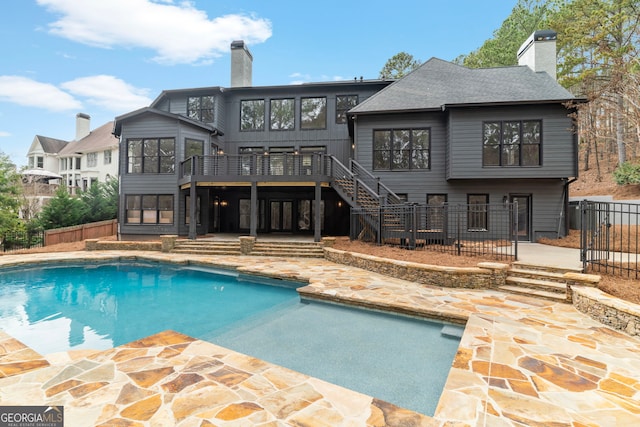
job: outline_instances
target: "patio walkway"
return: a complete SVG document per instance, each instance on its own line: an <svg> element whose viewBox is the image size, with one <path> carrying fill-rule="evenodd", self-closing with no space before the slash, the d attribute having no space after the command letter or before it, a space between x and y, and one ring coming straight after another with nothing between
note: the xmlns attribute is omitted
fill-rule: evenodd
<svg viewBox="0 0 640 427"><path fill-rule="evenodd" d="M447 425L468 426L607 426L640 425L640 340L605 327L566 304L552 303L490 290L466 290L429 287L322 260L236 256L216 257L139 252L106 251L2 256L0 266L45 261L104 260L137 257L161 261L206 264L237 269L241 271L309 282L302 290L308 296L319 295L359 303L373 302L393 307L411 307L417 315L428 315L459 322L467 320L465 331L434 418L427 417L354 392L170 331L104 352L85 351L41 356L7 336L0 336L0 405L64 405L68 425L194 426L256 425L443 426Z"/></svg>

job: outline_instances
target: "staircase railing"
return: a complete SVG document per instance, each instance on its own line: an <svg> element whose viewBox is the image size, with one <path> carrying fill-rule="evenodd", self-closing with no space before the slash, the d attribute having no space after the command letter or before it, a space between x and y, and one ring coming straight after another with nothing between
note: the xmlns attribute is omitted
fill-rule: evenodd
<svg viewBox="0 0 640 427"><path fill-rule="evenodd" d="M331 175L337 185L333 186L340 192L342 197L348 201L352 207L360 207L359 201L366 197L377 201L378 205L381 205L380 195L363 181L355 174L335 157L331 156L332 164ZM351 192L344 188L342 184L348 182L352 187Z"/></svg>
<svg viewBox="0 0 640 427"><path fill-rule="evenodd" d="M391 204L391 205L404 203L403 201L377 177L373 175L364 167L354 160L350 160L351 171L354 175L358 176L361 181L374 190L382 202L381 204Z"/></svg>

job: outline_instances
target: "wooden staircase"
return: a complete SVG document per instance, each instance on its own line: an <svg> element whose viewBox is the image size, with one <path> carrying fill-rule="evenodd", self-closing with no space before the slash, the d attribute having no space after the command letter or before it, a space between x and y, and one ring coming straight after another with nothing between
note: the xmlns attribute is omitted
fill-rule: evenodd
<svg viewBox="0 0 640 427"><path fill-rule="evenodd" d="M245 255L256 256L268 256L290 258L294 257L319 258L324 258L324 251L321 243L313 242L289 241L256 241L251 252ZM186 240L178 240L175 247L172 251L173 253L207 255L229 255L238 256L242 255L241 246L239 241Z"/></svg>
<svg viewBox="0 0 640 427"><path fill-rule="evenodd" d="M566 280L563 275L569 272L581 273L581 269L543 266L519 262L515 262L507 274L505 285L497 287L498 289L510 293L534 297L557 302L570 302Z"/></svg>

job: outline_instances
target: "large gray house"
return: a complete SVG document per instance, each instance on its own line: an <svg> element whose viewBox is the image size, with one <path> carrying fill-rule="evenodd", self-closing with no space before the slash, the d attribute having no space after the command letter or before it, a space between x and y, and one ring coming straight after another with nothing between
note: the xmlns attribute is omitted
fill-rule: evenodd
<svg viewBox="0 0 640 427"><path fill-rule="evenodd" d="M571 116L573 96L555 81L555 32L539 30L520 48L520 66L485 69L470 69L434 58L398 81L356 79L352 81L259 87L251 85L252 56L243 42L232 42L231 87L210 87L163 91L150 106L115 118L114 134L120 138L120 235L126 239L156 238L165 233L192 237L208 233L307 233L315 236L348 234L350 208L402 203L483 205L518 201L520 240L534 240L542 236L565 234L568 184L577 174L577 141ZM487 218L477 217L467 226L483 230Z"/></svg>

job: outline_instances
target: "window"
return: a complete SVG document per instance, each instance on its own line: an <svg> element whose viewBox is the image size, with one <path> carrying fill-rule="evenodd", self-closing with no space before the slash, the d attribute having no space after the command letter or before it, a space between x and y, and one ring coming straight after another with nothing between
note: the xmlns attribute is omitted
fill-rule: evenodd
<svg viewBox="0 0 640 427"><path fill-rule="evenodd" d="M93 152L95 153L87 153L87 167L96 167L97 165L97 161L98 157L97 153Z"/></svg>
<svg viewBox="0 0 640 427"><path fill-rule="evenodd" d="M189 225L190 223L190 217L191 217L190 213L191 207L190 200L190 196L186 194L185 201L185 224ZM197 195L196 202L196 224L200 225L201 223L201 197Z"/></svg>
<svg viewBox="0 0 640 427"><path fill-rule="evenodd" d="M187 104L187 116L192 119L207 123L214 123L214 96L199 96L197 97L189 97Z"/></svg>
<svg viewBox="0 0 640 427"><path fill-rule="evenodd" d="M67 170L67 158L64 158L60 159L60 170L62 171Z"/></svg>
<svg viewBox="0 0 640 427"><path fill-rule="evenodd" d="M354 107L358 104L358 95L336 95L336 124L342 124L347 122L347 111Z"/></svg>
<svg viewBox="0 0 640 427"><path fill-rule="evenodd" d="M241 100L240 131L263 131L265 124L265 101L262 99L258 100Z"/></svg>
<svg viewBox="0 0 640 427"><path fill-rule="evenodd" d="M326 129L326 114L327 110L326 99L325 97L310 97L301 99L301 123L300 125L301 129Z"/></svg>
<svg viewBox="0 0 640 427"><path fill-rule="evenodd" d="M204 141L189 138L185 138L185 154L184 158L187 159L193 156L200 156L204 155Z"/></svg>
<svg viewBox="0 0 640 427"><path fill-rule="evenodd" d="M446 229L446 212L447 194L427 194L426 200L427 204L426 226L427 230L434 231L441 231Z"/></svg>
<svg viewBox="0 0 640 427"><path fill-rule="evenodd" d="M495 121L483 123L483 166L539 166L541 162L541 130L542 122L538 120L530 120L528 121Z"/></svg>
<svg viewBox="0 0 640 427"><path fill-rule="evenodd" d="M239 199L239 228L249 230L251 223L251 199ZM258 199L258 207L257 220L258 218L257 229L260 230L264 230L266 226L266 203L264 199Z"/></svg>
<svg viewBox="0 0 640 427"><path fill-rule="evenodd" d="M104 164L111 164L112 162L112 150L105 150L103 154L104 158Z"/></svg>
<svg viewBox="0 0 640 427"><path fill-rule="evenodd" d="M241 174L246 176L247 175L262 175L263 168L262 163L264 159L262 156L265 152L264 147L239 147L239 153L241 156Z"/></svg>
<svg viewBox="0 0 640 427"><path fill-rule="evenodd" d="M173 173L175 170L175 140L172 138L153 138L151 139L131 139L127 141L128 169L128 173Z"/></svg>
<svg viewBox="0 0 640 427"><path fill-rule="evenodd" d="M489 194L468 194L467 199L468 208L467 225L468 231L488 231L487 224L488 224L487 217L487 207L489 200Z"/></svg>
<svg viewBox="0 0 640 427"><path fill-rule="evenodd" d="M322 174L322 157L318 154L322 154L326 153L326 147L322 146L308 146L300 148L301 161L300 168L301 175L305 175Z"/></svg>
<svg viewBox="0 0 640 427"><path fill-rule="evenodd" d="M44 157L40 156L38 156L36 157L37 163L37 168L44 168Z"/></svg>
<svg viewBox="0 0 640 427"><path fill-rule="evenodd" d="M127 195L125 199L126 213L125 211L126 222L130 224L173 224L173 195Z"/></svg>
<svg viewBox="0 0 640 427"><path fill-rule="evenodd" d="M373 165L374 169L400 170L417 169L430 169L430 129L425 128L423 129L404 129L374 130L373 138L374 146L374 156Z"/></svg>
<svg viewBox="0 0 640 427"><path fill-rule="evenodd" d="M293 130L295 127L295 99L275 99L270 101L270 130Z"/></svg>
<svg viewBox="0 0 640 427"><path fill-rule="evenodd" d="M75 168L76 170L80 170L81 168L81 157L76 157L75 160Z"/></svg>
<svg viewBox="0 0 640 427"><path fill-rule="evenodd" d="M294 147L273 147L269 149L269 175L284 175L289 176L293 175L294 159L293 155L294 151Z"/></svg>

